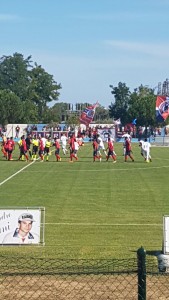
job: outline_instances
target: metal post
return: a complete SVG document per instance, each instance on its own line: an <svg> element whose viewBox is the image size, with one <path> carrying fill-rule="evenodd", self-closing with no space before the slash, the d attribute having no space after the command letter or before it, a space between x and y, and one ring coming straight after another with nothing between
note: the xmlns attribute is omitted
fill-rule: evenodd
<svg viewBox="0 0 169 300"><path fill-rule="evenodd" d="M138 268L138 300L146 300L146 252L143 247L142 247L137 250Z"/></svg>

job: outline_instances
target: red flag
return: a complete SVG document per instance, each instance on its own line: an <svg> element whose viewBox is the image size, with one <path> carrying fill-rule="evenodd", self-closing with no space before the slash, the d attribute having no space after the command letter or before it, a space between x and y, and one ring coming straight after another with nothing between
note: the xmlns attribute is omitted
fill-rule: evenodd
<svg viewBox="0 0 169 300"><path fill-rule="evenodd" d="M95 113L96 106L97 107L99 106L98 101L96 104L86 107L84 111L82 113L79 119L80 119L80 121L82 124L89 125L92 121L94 117Z"/></svg>
<svg viewBox="0 0 169 300"><path fill-rule="evenodd" d="M158 122L164 122L167 118L169 115L169 97L165 96L157 96L156 101L156 118Z"/></svg>

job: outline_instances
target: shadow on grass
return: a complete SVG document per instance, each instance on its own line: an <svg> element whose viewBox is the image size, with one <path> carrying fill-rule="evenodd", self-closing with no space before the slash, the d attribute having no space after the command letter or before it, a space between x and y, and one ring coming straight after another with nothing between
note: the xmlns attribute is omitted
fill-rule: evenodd
<svg viewBox="0 0 169 300"><path fill-rule="evenodd" d="M154 256L158 256L158 255L162 254L162 250L149 250L143 249L145 250L147 255ZM136 254L137 256L137 253L138 249L135 251L129 251Z"/></svg>

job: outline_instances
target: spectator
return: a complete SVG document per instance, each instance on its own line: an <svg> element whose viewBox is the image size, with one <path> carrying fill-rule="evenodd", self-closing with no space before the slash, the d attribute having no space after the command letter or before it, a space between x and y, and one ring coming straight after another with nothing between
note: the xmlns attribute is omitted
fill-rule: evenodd
<svg viewBox="0 0 169 300"><path fill-rule="evenodd" d="M16 135L15 133L15 138L19 138L19 136L20 128L18 124L15 129Z"/></svg>

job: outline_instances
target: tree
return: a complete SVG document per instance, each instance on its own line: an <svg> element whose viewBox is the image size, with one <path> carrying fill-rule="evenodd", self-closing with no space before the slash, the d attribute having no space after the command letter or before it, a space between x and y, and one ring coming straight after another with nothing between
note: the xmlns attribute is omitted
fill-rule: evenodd
<svg viewBox="0 0 169 300"><path fill-rule="evenodd" d="M95 122L103 123L105 121L109 119L109 110L100 105L96 108L94 119Z"/></svg>
<svg viewBox="0 0 169 300"><path fill-rule="evenodd" d="M128 117L127 113L129 104L130 96L131 92L130 94L129 88L128 88L125 83L119 82L118 87L113 87L111 84L110 87L112 89L111 93L114 95L115 101L116 102L112 103L111 104L109 107L109 111L110 117L114 118L115 119L119 119L120 117L122 125L123 124L126 124L128 121Z"/></svg>
<svg viewBox="0 0 169 300"><path fill-rule="evenodd" d="M22 123L29 123L27 124L33 123L33 124L38 122L39 118L38 120L38 110L36 106L32 101L28 100L22 102L23 108L23 116L21 120Z"/></svg>
<svg viewBox="0 0 169 300"><path fill-rule="evenodd" d="M32 107L35 109L35 114L32 115L32 119L37 119L42 121L43 113L46 109L48 103L58 100L59 94L59 89L61 89L61 85L54 80L53 75L48 74L41 66L36 63L32 66L31 56L28 56L25 60L22 54L16 53L12 56L4 56L0 58L0 90L8 90L15 94L21 100L28 109ZM23 120L27 120L31 118L31 113L28 117L29 112L24 110L25 114L23 117ZM38 111L38 116L36 115ZM25 103L28 102L28 104Z"/></svg>
<svg viewBox="0 0 169 300"><path fill-rule="evenodd" d="M54 76L49 74L40 66L35 63L35 67L31 70L30 75L31 80L29 88L29 93L31 96L31 100L35 103L38 108L38 111L40 120L42 119L43 113L48 103L53 101L58 100L59 94L58 90L61 89L61 85L54 81L53 77Z"/></svg>
<svg viewBox="0 0 169 300"><path fill-rule="evenodd" d="M62 103L57 103L53 106L50 108L46 109L43 115L43 120L48 123L52 121L58 123L63 122L61 121L66 121L66 120L68 117L68 104L66 103L60 102Z"/></svg>
<svg viewBox="0 0 169 300"><path fill-rule="evenodd" d="M68 117L68 118L66 122L67 125L74 127L80 125L79 116L75 113L71 113Z"/></svg>
<svg viewBox="0 0 169 300"><path fill-rule="evenodd" d="M137 118L137 126L145 126L147 131L147 127L151 125L152 126L156 125L155 112L155 105L156 97L154 94L154 90L151 89L146 86L141 85L139 88L135 89L135 91L131 94L130 98L129 105L128 113L130 120Z"/></svg>
<svg viewBox="0 0 169 300"><path fill-rule="evenodd" d="M22 120L23 116L23 104L19 97L15 95L16 94L8 90L0 90L0 116L1 124L4 126L9 123L18 123Z"/></svg>
<svg viewBox="0 0 169 300"><path fill-rule="evenodd" d="M25 59L24 59L23 55L15 52L13 56L2 56L0 59L0 88L1 90L5 90L7 89L16 94L21 100L25 100L25 99L27 95L27 91L29 84L29 70L31 67L31 56L30 56Z"/></svg>

